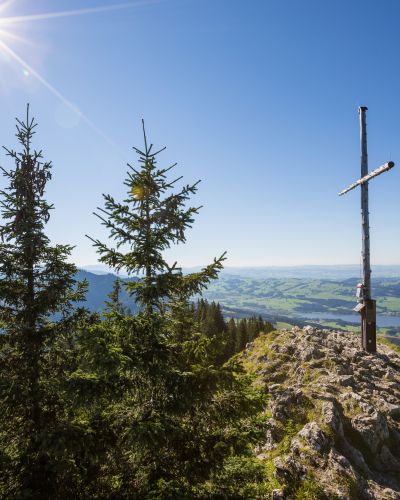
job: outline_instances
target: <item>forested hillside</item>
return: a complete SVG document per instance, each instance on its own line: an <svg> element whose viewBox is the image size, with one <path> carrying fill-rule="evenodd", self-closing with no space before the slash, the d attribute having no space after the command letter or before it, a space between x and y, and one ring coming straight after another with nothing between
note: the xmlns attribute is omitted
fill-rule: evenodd
<svg viewBox="0 0 400 500"><path fill-rule="evenodd" d="M198 183L177 187L167 179L168 168L159 167L144 130L144 148L135 150L138 156L135 168L130 167L125 181L128 193L120 203L110 195L104 195L104 208L99 208L96 214L111 236L106 242L90 237L99 253L99 259L117 272L122 268L142 278L122 282L109 276L97 277L90 296L95 312L82 307L92 277L68 262L72 247L68 245L52 245L46 233L46 226L54 207L45 200L46 188L52 177L52 164L42 159L42 150L33 145L36 125L28 110L26 119L17 121L17 135L20 151L7 150L10 167L2 169L7 185L0 193L1 204L0 285L0 498L66 499L85 498L259 498L267 491L263 463L252 455L252 445L265 432L266 418L260 414L265 396L251 382L234 356L263 332L272 331L272 325L256 317L226 323L218 304L192 300L217 278L224 259L224 254L200 271L185 276L175 264L171 266L164 260L163 251L173 243L185 243L185 232L192 224L199 209L187 205L196 192ZM96 234L95 226L87 232Z"/></svg>
<svg viewBox="0 0 400 500"><path fill-rule="evenodd" d="M76 273L76 279L78 282L85 281L87 284L87 291L84 301L80 304L89 310L88 311L101 313L104 309L109 295L112 291L117 277L115 274L96 274L80 269ZM127 292L125 287L123 285L120 290L119 299L120 303L134 314L139 310L133 297ZM124 281L137 281L134 279L124 278Z"/></svg>

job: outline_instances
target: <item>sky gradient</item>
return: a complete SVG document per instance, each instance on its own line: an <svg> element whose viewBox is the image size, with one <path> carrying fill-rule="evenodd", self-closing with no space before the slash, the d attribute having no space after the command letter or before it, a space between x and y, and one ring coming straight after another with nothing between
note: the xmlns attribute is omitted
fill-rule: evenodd
<svg viewBox="0 0 400 500"><path fill-rule="evenodd" d="M399 199L400 177L400 37L398 27L400 8L399 0L364 0L325 2L318 0L186 0L142 1L131 7L76 16L2 24L2 18L116 5L110 0L17 0L2 10L0 1L0 38L33 72L0 47L0 144L15 147L14 118L23 116L27 101L39 123L35 143L55 165L46 196L56 207L47 229L52 242L75 244L73 259L78 265L96 264L97 256L85 234L105 239L106 234L92 213L102 202L102 192L123 198L126 162L136 162L131 146L142 146L140 120L144 117L150 142L168 149L158 158L166 164L177 162L176 176L183 175L186 183L202 179L193 203L204 206L188 236L188 243L168 250L169 258L185 266L203 265L227 250L227 266L254 266L359 263L361 250L360 193L356 190L339 199L337 193L360 177L358 106L367 105L369 164L371 170L391 159L397 164L393 170L370 182L371 264L400 264ZM0 166L11 165L1 152ZM81 110L82 116L70 109L69 103ZM10 34L25 38L27 42L11 38Z"/></svg>

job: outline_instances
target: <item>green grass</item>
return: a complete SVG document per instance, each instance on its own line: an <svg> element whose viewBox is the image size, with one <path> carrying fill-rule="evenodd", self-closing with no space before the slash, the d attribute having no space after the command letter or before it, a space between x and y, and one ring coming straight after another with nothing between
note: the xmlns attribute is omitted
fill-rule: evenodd
<svg viewBox="0 0 400 500"><path fill-rule="evenodd" d="M395 312L400 310L400 297L394 297L390 296L388 297L382 297L377 305L379 311L379 309L383 310L391 311Z"/></svg>
<svg viewBox="0 0 400 500"><path fill-rule="evenodd" d="M358 326L344 325L335 321L331 320L330 321L326 320L318 320L318 323L325 328L330 329L340 329L348 331L356 332L360 330Z"/></svg>
<svg viewBox="0 0 400 500"><path fill-rule="evenodd" d="M378 340L378 344L383 344L389 347L394 351L400 354L400 346L395 344L388 339L383 337L379 337Z"/></svg>
<svg viewBox="0 0 400 500"><path fill-rule="evenodd" d="M294 494L294 500L328 500L328 497L324 493L322 487L312 478L308 478L301 482L299 486L296 490Z"/></svg>
<svg viewBox="0 0 400 500"><path fill-rule="evenodd" d="M222 276L219 280L211 284L204 296L210 300L217 300L224 306L262 314L289 315L318 311L331 313L348 314L356 303L355 292L358 279L342 281L291 278L287 279L259 279L236 276ZM400 279L393 279L377 278L374 282L374 295L378 298L377 307L378 313L400 315Z"/></svg>
<svg viewBox="0 0 400 500"><path fill-rule="evenodd" d="M277 331L278 330L290 329L294 326L289 323L278 321L276 324Z"/></svg>

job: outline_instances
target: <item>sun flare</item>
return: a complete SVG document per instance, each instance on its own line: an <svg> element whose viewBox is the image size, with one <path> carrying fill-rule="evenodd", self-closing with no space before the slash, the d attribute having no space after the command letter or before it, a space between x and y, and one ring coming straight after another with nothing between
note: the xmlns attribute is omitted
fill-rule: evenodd
<svg viewBox="0 0 400 500"><path fill-rule="evenodd" d="M159 3L165 0L141 0L115 4L106 6L102 6L65 11L60 11L13 16L11 9L16 0L0 0L0 83L3 88L7 88L7 71L1 66L6 65L10 66L14 65L20 68L22 77L26 80L27 77L32 77L42 85L67 107L104 139L119 149L113 141L107 136L75 105L59 90L46 79L37 69L26 61L31 59L26 55L19 46L24 44L30 46L35 45L30 39L22 36L32 22L44 22L60 18L76 17L76 16L100 14L106 12L130 9L136 7ZM17 49L14 45L18 45Z"/></svg>

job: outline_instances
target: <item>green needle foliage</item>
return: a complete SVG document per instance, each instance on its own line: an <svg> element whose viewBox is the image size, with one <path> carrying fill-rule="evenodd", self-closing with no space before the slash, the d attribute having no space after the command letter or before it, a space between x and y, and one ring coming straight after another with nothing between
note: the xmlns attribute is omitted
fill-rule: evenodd
<svg viewBox="0 0 400 500"><path fill-rule="evenodd" d="M198 273L183 275L176 264L169 266L162 253L173 244L185 242L185 231L190 228L199 208L185 206L191 195L195 194L198 183L174 191L177 179L171 182L165 177L171 168L157 168L156 158L162 150L152 153L153 145L148 145L143 125L144 150L134 148L139 157L137 169L131 166L125 183L128 189L128 197L121 203L109 195L104 195L105 207L97 215L116 243L115 248L93 239L103 263L120 270L139 276L138 280L124 285L141 306L141 313L133 317L124 316L113 307L114 313L108 314L107 322L97 326L95 336L105 339L111 330L125 360L123 369L118 367L119 393L124 386L123 397L108 407L107 415L116 431L114 448L119 454L108 460L107 474L118 479L118 494L130 498L208 498L213 488L213 472L223 467L226 459L235 454L248 456L250 443L261 427L251 424L251 417L260 407L262 397L254 392L236 363L226 364L225 322L219 309L215 306L216 320L204 329L189 301L190 297L201 292L222 268L223 255ZM97 373L104 360L93 364ZM103 480L103 484L110 484L112 480Z"/></svg>
<svg viewBox="0 0 400 500"><path fill-rule="evenodd" d="M84 300L85 284L75 283L76 267L66 261L72 249L69 245L51 246L44 230L53 207L44 199L46 184L51 178L51 164L42 160L42 153L31 148L36 123L30 118L28 109L26 121L17 121L17 136L22 152L6 149L15 166L12 170L1 169L9 185L0 194L2 221L0 228L0 498L67 499L73 498L118 499L264 498L267 491L262 464L252 456L252 443L265 432L265 418L258 416L265 400L243 373L237 357L229 358L267 326L260 320L226 324L218 304L199 301L197 308L190 301L192 296L200 293L222 268L224 254L198 273L183 275L176 263L170 266L162 255L171 245L185 242L185 232L192 224L199 208L187 206L199 183L176 188L178 180L168 181L167 174L172 167L160 168L144 133L144 150L134 149L139 156L137 169L130 166L126 182L128 196L120 203L105 194L105 207L98 216L109 231L114 248L93 239L102 261L117 270L123 270L135 278L125 283L117 278L103 315L90 315L73 304ZM141 312L133 316L121 303L122 286L138 303Z"/></svg>
<svg viewBox="0 0 400 500"><path fill-rule="evenodd" d="M2 218L0 252L0 322L1 326L0 345L0 399L2 403L0 419L0 466L2 473L4 497L13 498L20 495L32 498L40 497L39 492L51 491L54 462L51 457L56 431L55 417L59 400L49 384L48 369L54 342L65 329L70 328L74 318L73 303L84 299L85 285L75 283L76 266L65 262L72 249L69 245L51 246L44 230L53 206L44 199L46 184L51 178L51 162L42 162L42 152L31 148L36 124L30 116L28 107L25 121L17 120L17 138L21 148L20 152L5 148L8 156L14 161L14 168L8 170L1 168L8 184L5 190L0 191L0 201Z"/></svg>
<svg viewBox="0 0 400 500"><path fill-rule="evenodd" d="M122 314L126 312L127 308L121 303L121 295L123 284L122 280L118 276L114 282L113 287L111 291L108 295L108 300L105 301L106 310L108 314L115 312Z"/></svg>
<svg viewBox="0 0 400 500"><path fill-rule="evenodd" d="M175 185L182 177L169 181L166 174L177 164L164 168L157 167L157 156L166 148L153 152L153 144L148 144L143 120L144 150L133 148L138 155L138 169L128 164L129 170L124 184L128 187L128 197L119 203L110 195L103 195L106 207L97 209L101 212L95 214L110 232L110 237L116 241L115 248L91 238L100 255L100 261L119 271L123 268L129 275L144 274L144 278L126 285L128 290L147 314L157 311L164 311L166 305L176 294L189 296L201 291L211 280L216 278L224 260L224 254L202 271L183 277L175 262L171 267L164 259L163 252L173 244L186 242L185 231L190 228L196 215L201 207L185 207L190 196L196 193L199 181L191 185L185 185L174 192Z"/></svg>

